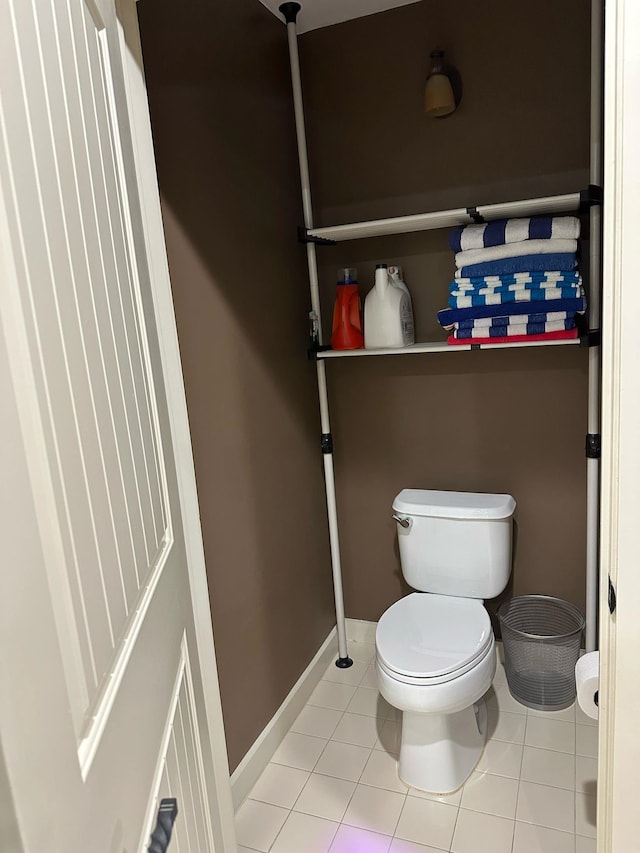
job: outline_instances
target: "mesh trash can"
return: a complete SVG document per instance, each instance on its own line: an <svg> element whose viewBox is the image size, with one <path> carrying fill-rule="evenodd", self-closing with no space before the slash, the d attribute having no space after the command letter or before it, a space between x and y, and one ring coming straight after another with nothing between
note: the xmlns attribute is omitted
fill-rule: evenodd
<svg viewBox="0 0 640 853"><path fill-rule="evenodd" d="M498 612L504 646L506 675L510 691L513 697L523 704L534 709L546 711L560 710L568 707L576 700L575 667L579 656L581 636L585 623L582 613L572 604L553 597L540 595L527 595L514 598L500 606Z"/></svg>

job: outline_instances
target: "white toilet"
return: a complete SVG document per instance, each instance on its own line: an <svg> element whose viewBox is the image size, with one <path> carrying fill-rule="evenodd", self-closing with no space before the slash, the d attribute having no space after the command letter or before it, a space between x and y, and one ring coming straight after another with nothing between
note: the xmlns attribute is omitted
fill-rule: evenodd
<svg viewBox="0 0 640 853"><path fill-rule="evenodd" d="M431 793L455 792L467 779L479 760L486 740L487 714L482 697L492 683L496 667L495 643L491 623L482 600L495 597L506 588L511 569L512 519L516 504L512 496L410 489L405 489L394 499L393 508L397 526L402 572L407 582L420 592L412 593L391 606L380 618L376 633L376 664L380 693L393 706L403 711L398 773L405 784Z"/></svg>

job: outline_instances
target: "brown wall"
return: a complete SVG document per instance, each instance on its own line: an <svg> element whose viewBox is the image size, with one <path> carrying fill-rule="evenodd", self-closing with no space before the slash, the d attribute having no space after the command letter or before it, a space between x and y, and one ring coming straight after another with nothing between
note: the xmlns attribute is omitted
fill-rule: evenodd
<svg viewBox="0 0 640 853"><path fill-rule="evenodd" d="M294 238L301 215L285 29L255 0L218 3L190 0L176 6L175 0L147 0L138 4L175 305L191 426L229 757L232 770L260 733L334 624L314 370L305 358L308 313L305 264Z"/></svg>
<svg viewBox="0 0 640 853"><path fill-rule="evenodd" d="M312 184L318 225L578 190L588 184L589 54L589 0L544 0L534 3L425 0L419 3L301 36L301 50L309 132ZM583 446L586 429L587 351L570 347L335 361L328 365L334 437L347 615L374 620L406 590L401 576L391 512L392 497L403 487L511 492L517 500L517 536L511 593L550 592L584 606L585 468ZM320 250L322 289L327 323L339 266L358 266L363 294L371 287L375 261L401 262L414 300L418 340L444 339L434 313L445 304L453 262L444 231L346 243ZM463 77L464 93L460 109L446 120L428 120L422 111L423 83L431 48L442 46Z"/></svg>

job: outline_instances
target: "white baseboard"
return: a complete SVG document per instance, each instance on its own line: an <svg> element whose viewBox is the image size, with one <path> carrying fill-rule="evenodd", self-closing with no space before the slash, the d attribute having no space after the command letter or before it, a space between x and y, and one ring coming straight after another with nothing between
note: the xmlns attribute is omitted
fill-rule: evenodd
<svg viewBox="0 0 640 853"><path fill-rule="evenodd" d="M346 618L346 626L347 640L356 642L375 643L375 634L377 622Z"/></svg>
<svg viewBox="0 0 640 853"><path fill-rule="evenodd" d="M316 654L289 693L284 701L242 760L231 776L232 795L234 808L238 809L270 761L273 755L318 684L332 659L337 656L337 634L335 626Z"/></svg>

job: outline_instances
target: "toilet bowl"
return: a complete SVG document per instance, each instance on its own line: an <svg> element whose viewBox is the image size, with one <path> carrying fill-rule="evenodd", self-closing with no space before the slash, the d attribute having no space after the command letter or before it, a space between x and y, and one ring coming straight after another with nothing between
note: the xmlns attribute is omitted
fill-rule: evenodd
<svg viewBox="0 0 640 853"><path fill-rule="evenodd" d="M417 591L394 603L380 618L376 632L376 669L380 693L392 705L403 712L398 770L399 778L410 787L437 794L451 793L463 785L478 763L486 740L487 714L483 696L492 684L496 668L495 639L483 599L500 594L507 584L511 566L511 530L515 502L511 496L410 489L402 491L393 502L398 533L402 571L405 578Z"/></svg>
<svg viewBox="0 0 640 853"><path fill-rule="evenodd" d="M483 750L486 734L486 711L481 699L492 683L496 667L495 642L488 615L481 602L425 593L414 593L397 602L383 614L376 631L376 666L380 692L389 704L403 711L398 777L408 786L435 793L449 793L460 787L475 767Z"/></svg>

